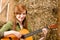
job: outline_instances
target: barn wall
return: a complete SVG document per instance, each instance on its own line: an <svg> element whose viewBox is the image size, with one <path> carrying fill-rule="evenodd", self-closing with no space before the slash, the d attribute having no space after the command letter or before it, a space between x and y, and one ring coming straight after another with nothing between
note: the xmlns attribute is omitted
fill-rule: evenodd
<svg viewBox="0 0 60 40"><path fill-rule="evenodd" d="M13 20L14 14L13 15L14 11L13 13L14 10L14 3L15 5L14 0L9 0L9 7L10 5L9 9L8 18L8 22L9 20L13 21L14 19ZM6 18L7 14L7 10L6 12L7 8L7 5L4 10L3 10L1 14L0 12L0 25L2 25L7 22L6 19L7 21L7 16ZM4 5L1 6L4 6L7 0L2 0L2 4Z"/></svg>

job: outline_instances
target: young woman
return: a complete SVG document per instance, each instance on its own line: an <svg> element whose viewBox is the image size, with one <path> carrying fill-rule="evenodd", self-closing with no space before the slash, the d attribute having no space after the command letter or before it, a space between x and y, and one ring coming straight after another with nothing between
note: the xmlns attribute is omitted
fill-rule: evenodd
<svg viewBox="0 0 60 40"><path fill-rule="evenodd" d="M27 28L26 23L26 16L27 12L26 14L27 11L24 5L20 4L17 4L15 8L14 15L16 16L14 16L16 20L15 21L14 23L10 21L8 22L4 25L2 27L0 30L0 38L1 38L10 34L12 34L16 35L19 39L21 35L18 31L24 28ZM16 27L14 28L15 30L16 31L12 30L13 28L14 25ZM8 32L8 30L9 30L9 31Z"/></svg>

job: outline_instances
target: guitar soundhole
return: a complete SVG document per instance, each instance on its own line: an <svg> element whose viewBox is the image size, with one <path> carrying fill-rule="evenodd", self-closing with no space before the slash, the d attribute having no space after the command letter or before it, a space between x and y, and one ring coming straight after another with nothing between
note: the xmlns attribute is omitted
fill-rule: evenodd
<svg viewBox="0 0 60 40"><path fill-rule="evenodd" d="M11 39L13 38L9 37L10 40L13 40Z"/></svg>
<svg viewBox="0 0 60 40"><path fill-rule="evenodd" d="M22 35L21 38L24 39L25 39L24 35Z"/></svg>

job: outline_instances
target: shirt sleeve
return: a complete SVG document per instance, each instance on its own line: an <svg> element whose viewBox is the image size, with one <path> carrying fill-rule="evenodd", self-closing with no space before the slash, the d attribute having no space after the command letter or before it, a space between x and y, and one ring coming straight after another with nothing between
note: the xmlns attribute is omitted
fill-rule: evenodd
<svg viewBox="0 0 60 40"><path fill-rule="evenodd" d="M10 21L9 21L5 24L4 24L0 30L0 32L1 32L8 31L6 30L12 29L13 23Z"/></svg>

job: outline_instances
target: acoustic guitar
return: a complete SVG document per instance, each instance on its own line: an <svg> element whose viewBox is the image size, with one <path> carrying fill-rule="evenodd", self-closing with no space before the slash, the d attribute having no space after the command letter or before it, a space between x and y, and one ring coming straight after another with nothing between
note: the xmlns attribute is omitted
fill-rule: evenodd
<svg viewBox="0 0 60 40"><path fill-rule="evenodd" d="M19 39L14 35L9 35L1 39L2 40L22 40L20 39L29 40L33 40L33 39L32 35L42 32L42 29L37 30L37 31L32 32L28 33L30 32L26 29L24 29L20 30L20 33L23 34L21 38Z"/></svg>

